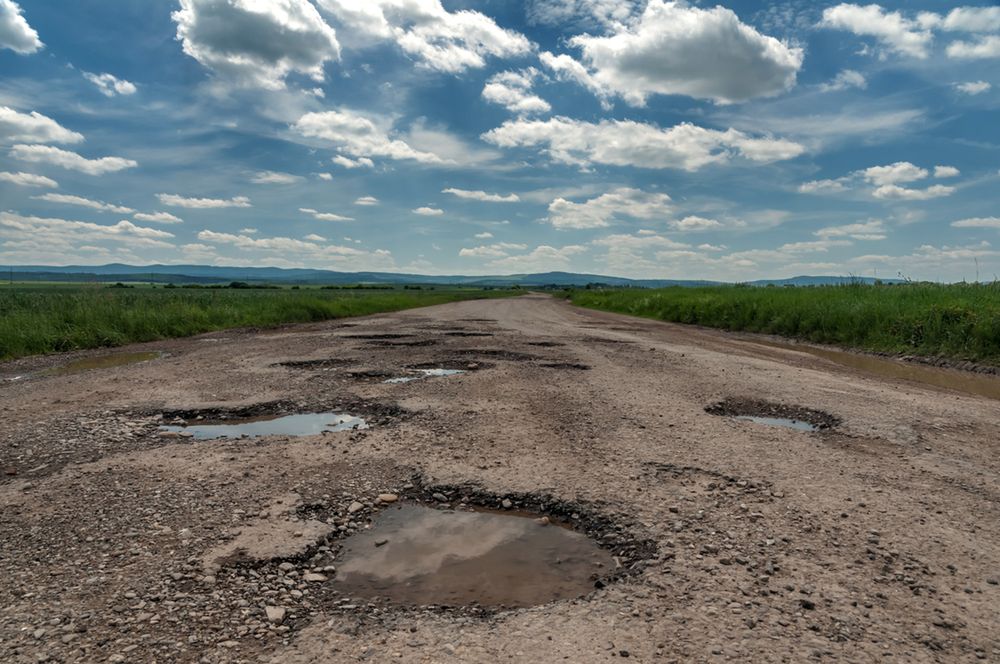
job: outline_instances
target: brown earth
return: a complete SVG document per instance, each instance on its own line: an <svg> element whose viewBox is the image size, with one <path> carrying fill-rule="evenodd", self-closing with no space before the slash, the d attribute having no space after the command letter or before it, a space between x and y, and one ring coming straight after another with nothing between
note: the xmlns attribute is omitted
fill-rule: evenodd
<svg viewBox="0 0 1000 664"><path fill-rule="evenodd" d="M543 295L465 303L264 332L236 331L131 347L120 352L160 350L168 354L151 362L64 375L40 374L71 356L36 358L0 365L0 662L602 662L627 657L636 661L913 662L1000 661L1000 443L997 401L851 370L810 355L760 344L750 338L581 310ZM339 536L364 528L385 492L448 503L510 504L578 522L616 555L622 567L587 597L519 610L429 607L402 609L340 597L335 582ZM303 437L203 442L159 434L162 417L329 410L340 408L370 418L372 429ZM727 399L828 413L837 426L812 434L742 422L704 410ZM381 379L415 365L478 368L459 376L385 385ZM408 334L399 341L436 341L423 346L393 344L387 334Z"/></svg>

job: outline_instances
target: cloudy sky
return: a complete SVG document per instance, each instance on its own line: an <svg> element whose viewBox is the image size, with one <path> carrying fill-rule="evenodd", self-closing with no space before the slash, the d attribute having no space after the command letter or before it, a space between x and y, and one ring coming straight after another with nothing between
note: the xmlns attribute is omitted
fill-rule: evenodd
<svg viewBox="0 0 1000 664"><path fill-rule="evenodd" d="M476 274L571 270L637 277L739 279L828 273L955 280L1000 275L1000 5L910 1L883 5L635 0L402 0L0 0L0 264L186 263Z"/></svg>

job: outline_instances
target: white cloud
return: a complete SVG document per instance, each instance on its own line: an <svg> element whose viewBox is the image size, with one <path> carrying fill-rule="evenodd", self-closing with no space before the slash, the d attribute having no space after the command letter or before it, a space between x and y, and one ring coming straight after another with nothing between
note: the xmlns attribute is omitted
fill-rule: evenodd
<svg viewBox="0 0 1000 664"><path fill-rule="evenodd" d="M840 72L829 83L821 84L820 89L824 91L839 91L851 88L867 89L867 80L863 74L854 70L847 69Z"/></svg>
<svg viewBox="0 0 1000 664"><path fill-rule="evenodd" d="M487 202L493 202L512 203L520 201L519 195L513 193L505 195L490 193L480 190L466 190L454 188L445 188L441 193L451 194L459 198Z"/></svg>
<svg viewBox="0 0 1000 664"><path fill-rule="evenodd" d="M174 246L164 241L175 236L170 233L157 229L141 227L124 220L109 226L94 223L52 218L26 217L14 213L0 212L0 228L4 229L3 237L13 240L23 239L48 244L54 250L70 252L76 250L81 243L108 240L120 242L133 246L171 248Z"/></svg>
<svg viewBox="0 0 1000 664"><path fill-rule="evenodd" d="M6 48L23 55L35 53L44 46L40 40L38 34L28 23L22 15L20 6L12 0L0 0L0 49Z"/></svg>
<svg viewBox="0 0 1000 664"><path fill-rule="evenodd" d="M939 185L934 185L921 190L907 188L892 184L888 184L877 187L873 192L873 196L877 198L884 199L917 200L927 200L950 195L955 191L954 187Z"/></svg>
<svg viewBox="0 0 1000 664"><path fill-rule="evenodd" d="M239 208L248 208L252 207L249 198L242 196L237 196L230 199L191 198L173 194L160 193L156 196L162 204L175 207L180 207L194 209Z"/></svg>
<svg viewBox="0 0 1000 664"><path fill-rule="evenodd" d="M53 119L33 111L29 114L21 113L12 108L5 106L0 106L0 140L13 142L48 143L69 143L74 144L84 141L84 135L66 129Z"/></svg>
<svg viewBox="0 0 1000 664"><path fill-rule="evenodd" d="M355 205L364 206L374 206L380 203L379 199L373 196L364 196L355 200L354 203Z"/></svg>
<svg viewBox="0 0 1000 664"><path fill-rule="evenodd" d="M622 187L578 204L560 197L550 202L548 221L557 229L582 229L607 227L618 217L629 217L637 219L665 219L672 211L670 197L666 194L641 191L633 188Z"/></svg>
<svg viewBox="0 0 1000 664"><path fill-rule="evenodd" d="M621 28L635 20L642 10L644 0L530 0L527 4L527 17L531 23L560 27L581 25L585 27L606 27Z"/></svg>
<svg viewBox="0 0 1000 664"><path fill-rule="evenodd" d="M354 218L353 218L332 213L320 212L311 208L299 208L300 212L307 214L318 220L323 221L345 222L354 221Z"/></svg>
<svg viewBox="0 0 1000 664"><path fill-rule="evenodd" d="M949 57L960 59L987 59L1000 58L1000 35L988 35L971 42L965 41L956 41L949 44L946 50Z"/></svg>
<svg viewBox="0 0 1000 664"><path fill-rule="evenodd" d="M990 90L992 86L989 82L979 80L954 84L954 86L959 92L970 95L976 95L981 94Z"/></svg>
<svg viewBox="0 0 1000 664"><path fill-rule="evenodd" d="M603 97L622 96L629 104L642 106L651 94L676 94L723 103L744 101L756 97L776 95L794 86L803 58L803 49L789 46L743 23L732 10L719 6L706 10L679 2L649 0L644 12L635 22L620 26L610 36L577 35L569 43L582 50L582 67L575 67L567 56L548 56L541 61L559 73L585 84Z"/></svg>
<svg viewBox="0 0 1000 664"><path fill-rule="evenodd" d="M502 105L510 112L520 115L526 115L550 112L551 108L550 104L540 97L531 92L535 80L539 74L538 70L532 67L518 71L507 71L494 74L486 83L482 92L482 97L487 101Z"/></svg>
<svg viewBox="0 0 1000 664"><path fill-rule="evenodd" d="M34 199L54 203L86 207L104 212L111 212L119 214L132 214L134 210L130 208L93 200L73 195L50 193L31 197Z"/></svg>
<svg viewBox="0 0 1000 664"><path fill-rule="evenodd" d="M970 218L954 221L950 225L956 228L983 228L996 229L1000 230L1000 217L980 217L978 218Z"/></svg>
<svg viewBox="0 0 1000 664"><path fill-rule="evenodd" d="M316 81L324 81L324 63L339 60L340 50L335 31L324 21L310 0L180 0L180 9L171 15L177 26L177 39L182 42L184 52L224 79L237 84L275 90L285 88L285 78L292 72L301 73Z"/></svg>
<svg viewBox="0 0 1000 664"><path fill-rule="evenodd" d="M126 80L120 79L109 73L96 74L88 72L83 72L83 76L97 87L104 96L111 97L118 95L128 96L133 94L137 91L137 87L132 83Z"/></svg>
<svg viewBox="0 0 1000 664"><path fill-rule="evenodd" d="M0 181L11 183L19 186L30 187L35 187L58 188L58 183L53 179L43 176L22 172L0 172Z"/></svg>
<svg viewBox="0 0 1000 664"><path fill-rule="evenodd" d="M887 232L881 220L871 220L867 222L828 227L815 231L815 235L825 239L834 238L847 238L862 241L869 241L884 240L887 236Z"/></svg>
<svg viewBox="0 0 1000 664"><path fill-rule="evenodd" d="M303 177L281 172L269 171L261 171L251 175L250 182L257 184L276 184L285 185L297 183L303 179Z"/></svg>
<svg viewBox="0 0 1000 664"><path fill-rule="evenodd" d="M494 237L492 233L488 232L483 232L473 235L477 239L490 239Z"/></svg>
<svg viewBox="0 0 1000 664"><path fill-rule="evenodd" d="M315 242L326 242L326 238L323 237L316 234L311 234L304 236L304 240Z"/></svg>
<svg viewBox="0 0 1000 664"><path fill-rule="evenodd" d="M984 7L958 7L951 10L940 23L940 27L945 30L954 31L979 32L993 32L1000 31L1000 6Z"/></svg>
<svg viewBox="0 0 1000 664"><path fill-rule="evenodd" d="M182 219L176 216L166 212L142 213L134 213L133 218L140 221L168 224L174 224L183 223Z"/></svg>
<svg viewBox="0 0 1000 664"><path fill-rule="evenodd" d="M799 186L799 191L803 193L836 193L850 190L866 182L874 188L870 191L874 197L880 199L915 200L926 200L949 195L955 191L954 187L939 185L933 185L925 189L915 189L901 185L926 179L931 175L929 171L909 162L896 162L891 164L866 168L837 179L819 180L805 183ZM933 172L934 178L950 178L961 174L958 168L946 165L936 165Z"/></svg>
<svg viewBox="0 0 1000 664"><path fill-rule="evenodd" d="M919 167L909 162L898 162L888 165L871 167L860 171L860 175L872 184L879 186L910 182L926 178L929 174L927 170Z"/></svg>
<svg viewBox="0 0 1000 664"><path fill-rule="evenodd" d="M547 245L540 245L527 254L507 256L490 261L487 266L518 272L539 271L546 271L556 268L564 267L568 265L572 256L587 252L587 248L579 245L570 245L559 248Z"/></svg>
<svg viewBox="0 0 1000 664"><path fill-rule="evenodd" d="M332 174L326 172L322 172L316 174L318 178L324 181L331 181L334 179L333 178Z"/></svg>
<svg viewBox="0 0 1000 664"><path fill-rule="evenodd" d="M447 11L438 0L318 0L320 7L332 14L345 29L347 33L360 35L370 42L374 40L392 40L408 55L414 58L424 67L451 73L458 73L470 68L483 68L487 56L508 57L528 54L532 48L530 42L519 33L499 27L493 19L479 12L471 10Z"/></svg>
<svg viewBox="0 0 1000 664"><path fill-rule="evenodd" d="M425 216L440 216L444 214L444 211L440 209L424 206L412 210L413 213L418 215Z"/></svg>
<svg viewBox="0 0 1000 664"><path fill-rule="evenodd" d="M90 175L101 175L136 167L138 163L134 160L117 157L104 157L96 159L88 159L76 153L45 145L29 145L17 144L12 147L10 153L11 157L25 162L51 164L65 169L78 171Z"/></svg>
<svg viewBox="0 0 1000 664"><path fill-rule="evenodd" d="M305 113L291 128L305 137L322 139L331 143L340 150L357 159L362 158L380 157L396 160L412 160L424 163L441 163L442 159L435 154L416 150L404 141L391 137L387 131L379 127L371 119L345 109L335 111ZM370 161L362 164L369 165Z"/></svg>
<svg viewBox="0 0 1000 664"><path fill-rule="evenodd" d="M826 193L846 191L848 188L846 184L847 180L845 177L840 179L826 179L811 181L801 184L798 189L800 193Z"/></svg>
<svg viewBox="0 0 1000 664"><path fill-rule="evenodd" d="M258 233L258 228L248 227L247 228L243 228L239 230L239 234L249 235L253 235Z"/></svg>
<svg viewBox="0 0 1000 664"><path fill-rule="evenodd" d="M631 121L603 120L595 124L559 116L546 120L512 120L482 135L483 140L502 147L541 147L554 160L565 163L586 166L592 163L650 168L677 168L694 171L709 164L729 162L737 154L752 161L763 163L794 158L804 151L803 146L790 141L768 137L755 138L735 129L720 131L683 123L664 130L654 125Z"/></svg>
<svg viewBox="0 0 1000 664"><path fill-rule="evenodd" d="M500 242L488 245L483 245L471 248L462 248L459 253L459 257L478 257L501 258L507 256L513 251L522 251L528 248L526 244ZM487 233L486 235L493 236Z"/></svg>
<svg viewBox="0 0 1000 664"><path fill-rule="evenodd" d="M960 171L957 167L942 165L937 165L934 169L934 178L950 178L960 175Z"/></svg>
<svg viewBox="0 0 1000 664"><path fill-rule="evenodd" d="M724 227L723 223L717 220L694 215L690 215L678 220L670 221L670 227L678 231L690 231L692 232L712 230Z"/></svg>
<svg viewBox="0 0 1000 664"><path fill-rule="evenodd" d="M316 235L301 239L282 237L255 238L245 234L222 233L208 230L201 230L196 237L201 241L219 245L230 245L247 252L260 253L267 257L268 264L283 266L301 266L305 264L323 267L332 262L337 264L339 268L372 269L381 267L390 268L395 265L390 251L380 249L369 251L353 247L327 244Z"/></svg>
<svg viewBox="0 0 1000 664"><path fill-rule="evenodd" d="M365 157L361 157L357 159L351 159L342 155L337 155L331 159L332 163L336 164L348 169L365 168L374 168L374 162L370 159Z"/></svg>
<svg viewBox="0 0 1000 664"><path fill-rule="evenodd" d="M899 11L888 12L876 4L862 6L854 4L843 3L824 10L821 26L829 28L847 30L856 35L873 37L888 49L899 54L924 59L928 57L933 35L929 29L935 15L926 15L923 21L905 18Z"/></svg>

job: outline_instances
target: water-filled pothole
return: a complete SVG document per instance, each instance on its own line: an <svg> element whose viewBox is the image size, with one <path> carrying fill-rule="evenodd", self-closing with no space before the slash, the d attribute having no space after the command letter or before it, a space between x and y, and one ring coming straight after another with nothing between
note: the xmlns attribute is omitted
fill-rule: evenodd
<svg viewBox="0 0 1000 664"><path fill-rule="evenodd" d="M121 353L80 359L72 361L64 365L45 371L45 375L67 375L95 369L111 368L148 361L162 357L163 353L156 351L149 351L145 352Z"/></svg>
<svg viewBox="0 0 1000 664"><path fill-rule="evenodd" d="M581 363L559 362L542 362L537 365L538 367L565 370L590 370L591 366Z"/></svg>
<svg viewBox="0 0 1000 664"><path fill-rule="evenodd" d="M354 360L343 358L322 358L324 359L306 360L299 360L280 362L270 366L281 367L292 369L311 370L327 370L344 366L354 363Z"/></svg>
<svg viewBox="0 0 1000 664"><path fill-rule="evenodd" d="M705 409L707 413L765 425L786 427L802 431L814 432L832 429L841 423L840 418L825 412L800 406L775 403L758 400L730 398L709 406Z"/></svg>
<svg viewBox="0 0 1000 664"><path fill-rule="evenodd" d="M285 415L269 415L225 421L210 421L191 424L161 426L159 430L189 435L196 439L239 438L245 437L254 438L265 436L309 436L323 433L369 428L364 418L344 413L333 412Z"/></svg>
<svg viewBox="0 0 1000 664"><path fill-rule="evenodd" d="M384 383L391 384L397 384L411 382L426 378L439 377L444 377L466 373L466 370L436 368L431 368L427 369L414 369L417 373L413 375L395 377L385 380Z"/></svg>
<svg viewBox="0 0 1000 664"><path fill-rule="evenodd" d="M587 536L542 518L480 511L447 511L419 505L404 504L386 509L376 517L372 528L344 540L335 582L340 593L353 597L388 600L403 606L425 605L460 606L465 605L523 607L583 596L594 590L597 581L616 567L612 555Z"/></svg>

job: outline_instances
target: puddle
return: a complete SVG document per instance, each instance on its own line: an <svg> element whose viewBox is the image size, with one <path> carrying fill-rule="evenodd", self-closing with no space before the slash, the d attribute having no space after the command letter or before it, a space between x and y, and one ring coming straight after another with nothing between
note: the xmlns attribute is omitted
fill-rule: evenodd
<svg viewBox="0 0 1000 664"><path fill-rule="evenodd" d="M415 369L420 375L403 376L389 379L384 381L384 383L391 384L407 383L426 378L437 377L443 377L467 373L465 370L435 368L433 369Z"/></svg>
<svg viewBox="0 0 1000 664"><path fill-rule="evenodd" d="M45 375L67 375L95 369L111 368L148 361L160 358L163 354L158 351L150 351L146 352L120 353L76 360L61 366L53 368L42 373Z"/></svg>
<svg viewBox="0 0 1000 664"><path fill-rule="evenodd" d="M790 418L767 417L757 416L736 416L734 419L763 425L783 427L806 432L815 432L820 431L820 427L807 422Z"/></svg>
<svg viewBox="0 0 1000 664"><path fill-rule="evenodd" d="M589 370L592 368L588 365L579 363L559 362L544 362L538 364L539 367L546 368L568 370Z"/></svg>
<svg viewBox="0 0 1000 664"><path fill-rule="evenodd" d="M909 381L1000 400L1000 377L969 373L953 370L910 364L863 354L817 347L808 345L755 340L751 343L755 343L781 349L807 353L853 369L879 376Z"/></svg>
<svg viewBox="0 0 1000 664"><path fill-rule="evenodd" d="M339 358L323 358L325 359L307 360L298 360L282 362L270 365L273 367L282 367L291 369L312 370L328 370L352 364L354 360Z"/></svg>
<svg viewBox="0 0 1000 664"><path fill-rule="evenodd" d="M160 426L161 431L191 434L196 439L205 439L274 436L307 436L330 432L368 428L367 422L362 418L343 413L329 412L288 415L282 416L278 415L243 418L228 422L215 422L176 426Z"/></svg>
<svg viewBox="0 0 1000 664"><path fill-rule="evenodd" d="M507 513L446 511L418 505L401 505L387 509L377 516L371 529L345 539L334 583L341 594L359 598L386 599L400 605L481 606L531 607L557 600L581 597L594 590L597 579L616 570L612 554L584 535L558 525L543 525L535 518Z"/></svg>

